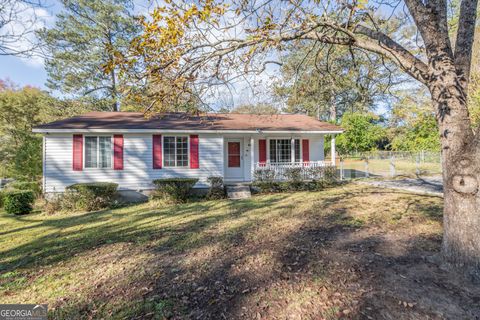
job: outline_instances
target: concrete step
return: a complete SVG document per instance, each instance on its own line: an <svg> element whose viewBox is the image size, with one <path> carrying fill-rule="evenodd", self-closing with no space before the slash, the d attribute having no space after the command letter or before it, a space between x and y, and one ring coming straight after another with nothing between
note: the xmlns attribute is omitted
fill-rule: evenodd
<svg viewBox="0 0 480 320"><path fill-rule="evenodd" d="M227 195L229 199L241 199L250 198L251 194L250 187L246 185L228 185L227 187L226 185Z"/></svg>

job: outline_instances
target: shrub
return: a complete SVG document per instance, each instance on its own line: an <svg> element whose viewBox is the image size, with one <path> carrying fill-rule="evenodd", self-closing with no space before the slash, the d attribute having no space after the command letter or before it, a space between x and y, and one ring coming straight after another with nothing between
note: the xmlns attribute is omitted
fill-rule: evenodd
<svg viewBox="0 0 480 320"><path fill-rule="evenodd" d="M2 190L0 190L0 208L2 208L4 204L4 191Z"/></svg>
<svg viewBox="0 0 480 320"><path fill-rule="evenodd" d="M300 182L304 180L303 175L302 173L304 169L299 167L291 167L293 168L289 168L285 169L284 174L285 177L288 181L293 182Z"/></svg>
<svg viewBox="0 0 480 320"><path fill-rule="evenodd" d="M313 167L308 169L308 174L311 179L316 181L319 180L323 180L329 182L337 181L336 180L336 167L332 166L327 166L325 167Z"/></svg>
<svg viewBox="0 0 480 320"><path fill-rule="evenodd" d="M254 172L254 180L258 182L273 182L275 179L275 170L267 168L256 168Z"/></svg>
<svg viewBox="0 0 480 320"><path fill-rule="evenodd" d="M222 199L225 198L225 191L223 177L219 176L212 176L207 178L208 183L210 184L210 188L207 194L207 199L210 200Z"/></svg>
<svg viewBox="0 0 480 320"><path fill-rule="evenodd" d="M26 214L30 213L33 209L33 203L35 199L34 191L28 190L23 190L17 191L13 190L5 193L4 198L4 208L7 213L17 215Z"/></svg>
<svg viewBox="0 0 480 320"><path fill-rule="evenodd" d="M167 178L165 179L157 179L152 182L156 185L156 189L159 195L173 202L178 203L184 202L189 198L190 192L193 187L199 180L195 178Z"/></svg>
<svg viewBox="0 0 480 320"><path fill-rule="evenodd" d="M287 180L289 189L294 191L299 190L304 190L305 180L303 175L304 169L299 167L295 167L293 168L289 168L285 169L284 174L284 176Z"/></svg>
<svg viewBox="0 0 480 320"><path fill-rule="evenodd" d="M40 184L38 182L34 182L30 181L31 182L25 181L14 181L7 184L6 188L8 189L21 190L30 190L34 192L35 197L39 197L40 196L42 192Z"/></svg>
<svg viewBox="0 0 480 320"><path fill-rule="evenodd" d="M253 174L254 180L253 186L259 188L261 192L271 193L272 192L280 192L278 182L275 181L275 170L267 168L260 168L255 169Z"/></svg>
<svg viewBox="0 0 480 320"><path fill-rule="evenodd" d="M64 208L63 205L63 194L62 196L61 194L47 200L43 208L45 212L49 214L53 214L58 212L62 210Z"/></svg>
<svg viewBox="0 0 480 320"><path fill-rule="evenodd" d="M325 167L325 171L324 180L330 183L334 182L337 180L337 176L336 167L334 166L327 166L329 167Z"/></svg>
<svg viewBox="0 0 480 320"><path fill-rule="evenodd" d="M105 182L99 182L95 183L81 183L72 185L68 187L61 200L63 209L93 211L102 209L110 206L117 191L118 184Z"/></svg>

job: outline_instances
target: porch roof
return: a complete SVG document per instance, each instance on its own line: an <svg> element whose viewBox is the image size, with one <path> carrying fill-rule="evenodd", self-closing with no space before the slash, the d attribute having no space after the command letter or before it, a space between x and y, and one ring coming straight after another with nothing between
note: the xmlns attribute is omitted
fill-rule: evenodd
<svg viewBox="0 0 480 320"><path fill-rule="evenodd" d="M41 125L35 127L33 131L42 133L53 132L67 132L95 131L99 132L118 131L146 132L157 131L188 132L200 131L247 132L295 132L340 133L344 130L338 126L325 122L319 121L306 115L294 114L261 115L226 113L208 113L196 115L181 113L172 113L158 114L146 119L143 113L137 112L91 112L82 115Z"/></svg>

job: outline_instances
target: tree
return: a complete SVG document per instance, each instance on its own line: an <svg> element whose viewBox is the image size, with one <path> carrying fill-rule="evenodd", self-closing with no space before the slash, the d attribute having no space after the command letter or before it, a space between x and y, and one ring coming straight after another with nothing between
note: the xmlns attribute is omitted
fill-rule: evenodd
<svg viewBox="0 0 480 320"><path fill-rule="evenodd" d="M282 64L281 69L282 81L274 86L275 93L286 101L286 111L295 113L299 112L306 113L319 119L336 122L344 112L369 111L373 110L377 101L387 98L390 88L402 81L393 65L385 66L383 61L377 57L369 58L364 54L360 53L353 57L351 51L344 47L332 47L327 51L320 51L314 50L315 43L303 42L296 46L291 46L286 56L282 58Z"/></svg>
<svg viewBox="0 0 480 320"><path fill-rule="evenodd" d="M0 55L31 56L38 45L34 40L34 34L35 30L41 22L39 13L45 5L42 0L3 0L0 4Z"/></svg>
<svg viewBox="0 0 480 320"><path fill-rule="evenodd" d="M33 87L26 87L19 89L8 87L0 92L0 164L3 169L3 174L20 179L35 180L41 176L42 170L42 141L41 137L32 133L32 127L38 124L56 120L79 113L86 110L77 104L57 100L45 92Z"/></svg>
<svg viewBox="0 0 480 320"><path fill-rule="evenodd" d="M379 123L379 117L371 113L363 114L365 113L352 113L346 112L341 119L341 127L345 130L344 134L338 136L336 141L339 152L343 154L354 152L363 152L376 150L386 138L386 130Z"/></svg>
<svg viewBox="0 0 480 320"><path fill-rule="evenodd" d="M65 94L87 98L92 102L96 102L98 109L110 109L114 111L119 111L122 98L123 83L119 82L117 67L107 68L114 59L114 52L125 52L130 42L139 33L140 25L128 10L132 8L131 0L103 0L99 1L85 0L61 0L65 10L57 16L56 24L53 28L41 30L38 34L44 45L47 57L46 62L46 68L48 75L47 86L54 90L59 90Z"/></svg>
<svg viewBox="0 0 480 320"><path fill-rule="evenodd" d="M380 5L363 0L353 1L296 1L280 2L268 0L262 1L234 1L227 6L206 0L194 5L186 6L172 2L154 11L151 20L147 22L142 37L135 43L133 53L135 57L142 57L148 66L143 75L147 78L170 84L186 93L183 97L188 100L198 92L197 88L208 84L226 82L238 76L239 72L261 72L271 61L272 52L279 52L289 43L308 41L319 43L318 50L322 50L331 45L342 46L377 55L395 64L404 72L428 88L436 118L441 141L444 188L444 231L442 251L445 261L454 265L465 265L480 270L480 196L479 187L480 165L480 132L473 132L467 99L472 61L472 53L477 15L477 0L461 0L455 43L451 41L449 33L448 2L444 0L407 0L394 3L393 7L405 5L407 13L405 24L411 21L418 34L417 38L407 38L381 23L385 18L378 12ZM233 29L238 30L239 26L246 32L237 32L232 36L228 31ZM165 100L164 93L159 93L156 99ZM126 56L120 60L130 60Z"/></svg>
<svg viewBox="0 0 480 320"><path fill-rule="evenodd" d="M391 142L390 145L391 149L397 151L420 151L424 150L438 152L440 151L440 142L435 114L432 110L429 99L429 96L424 87L418 88L410 88L397 94L401 98L394 104L389 121L389 134Z"/></svg>

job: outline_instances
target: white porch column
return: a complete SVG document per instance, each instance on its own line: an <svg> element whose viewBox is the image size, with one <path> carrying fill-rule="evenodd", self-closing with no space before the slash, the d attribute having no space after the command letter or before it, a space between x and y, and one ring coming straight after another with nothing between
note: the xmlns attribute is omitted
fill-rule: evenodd
<svg viewBox="0 0 480 320"><path fill-rule="evenodd" d="M295 140L292 136L291 141L291 163L294 163L295 161Z"/></svg>
<svg viewBox="0 0 480 320"><path fill-rule="evenodd" d="M255 150L254 142L254 138L253 135L250 139L250 148L251 164L251 168L250 181L252 181L254 180L255 162L255 158L254 154Z"/></svg>
<svg viewBox="0 0 480 320"><path fill-rule="evenodd" d="M335 165L336 161L336 157L335 142L335 136L333 133L331 141L331 159L332 165Z"/></svg>

